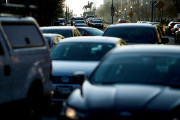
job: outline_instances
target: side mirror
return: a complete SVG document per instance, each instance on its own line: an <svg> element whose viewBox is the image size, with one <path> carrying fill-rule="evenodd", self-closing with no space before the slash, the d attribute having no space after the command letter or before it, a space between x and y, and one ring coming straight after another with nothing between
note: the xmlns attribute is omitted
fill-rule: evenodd
<svg viewBox="0 0 180 120"><path fill-rule="evenodd" d="M161 42L162 44L166 44L170 42L169 41L168 37L162 36L161 38Z"/></svg>
<svg viewBox="0 0 180 120"><path fill-rule="evenodd" d="M76 71L78 72L74 72L73 78L75 82L76 80L76 83L78 83L82 86L83 83L86 78L86 74L82 71Z"/></svg>

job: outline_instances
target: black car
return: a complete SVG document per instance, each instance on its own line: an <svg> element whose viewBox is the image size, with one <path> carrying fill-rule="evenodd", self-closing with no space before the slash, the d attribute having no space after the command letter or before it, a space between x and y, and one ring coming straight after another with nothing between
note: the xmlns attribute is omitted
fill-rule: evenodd
<svg viewBox="0 0 180 120"><path fill-rule="evenodd" d="M169 41L167 37L163 36L163 35L161 31L157 25L144 24L130 23L125 23L121 24L116 24L108 26L103 35L104 36L118 37L121 38L127 42L127 44L167 44Z"/></svg>
<svg viewBox="0 0 180 120"><path fill-rule="evenodd" d="M95 27L96 28L103 29L104 27L103 22L100 20L92 19L92 20L89 24L90 27Z"/></svg>
<svg viewBox="0 0 180 120"><path fill-rule="evenodd" d="M170 120L180 120L180 73L179 75L180 67L180 46L160 45L129 45L122 47L116 48L111 51L103 58L101 62L91 75L89 80L85 80L82 84L82 88L74 90L72 93L64 103L61 114L63 117L76 120L90 120L88 119L97 120L97 119L104 120ZM83 74L77 74L73 76L76 80L83 81L85 77Z"/></svg>

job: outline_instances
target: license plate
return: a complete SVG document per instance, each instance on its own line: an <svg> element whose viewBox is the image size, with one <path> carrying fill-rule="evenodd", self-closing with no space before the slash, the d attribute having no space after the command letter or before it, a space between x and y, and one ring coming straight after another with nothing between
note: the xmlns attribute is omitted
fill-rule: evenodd
<svg viewBox="0 0 180 120"><path fill-rule="evenodd" d="M66 87L57 86L57 92L59 92L61 94L70 94L72 90L72 89L73 88L69 87L64 86Z"/></svg>

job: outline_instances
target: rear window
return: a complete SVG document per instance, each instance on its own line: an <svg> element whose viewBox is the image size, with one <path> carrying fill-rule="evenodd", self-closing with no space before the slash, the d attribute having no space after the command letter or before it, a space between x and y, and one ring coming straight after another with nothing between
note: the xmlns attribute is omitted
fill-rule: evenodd
<svg viewBox="0 0 180 120"><path fill-rule="evenodd" d="M38 29L35 25L14 25L10 24L12 25L3 25L4 30L11 44L14 49L19 48L36 47L40 46L44 46L44 40L41 34Z"/></svg>
<svg viewBox="0 0 180 120"><path fill-rule="evenodd" d="M52 33L59 34L65 37L65 38L70 37L74 36L73 35L72 30L62 29L41 29L43 33Z"/></svg>
<svg viewBox="0 0 180 120"><path fill-rule="evenodd" d="M156 41L155 29L145 28L135 28L125 27L121 27L119 28L111 28L107 29L103 36L105 36L118 37L123 39L127 42L143 43L155 43Z"/></svg>
<svg viewBox="0 0 180 120"><path fill-rule="evenodd" d="M92 43L76 42L78 43L72 42L74 43L61 43L56 46L51 52L52 58L54 60L60 60L77 61L98 61L110 50L116 46L114 44L106 43Z"/></svg>

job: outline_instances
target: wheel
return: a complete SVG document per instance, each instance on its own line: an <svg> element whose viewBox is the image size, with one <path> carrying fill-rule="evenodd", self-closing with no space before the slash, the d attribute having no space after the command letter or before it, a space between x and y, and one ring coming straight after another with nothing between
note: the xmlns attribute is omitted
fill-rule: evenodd
<svg viewBox="0 0 180 120"><path fill-rule="evenodd" d="M35 85L33 85L30 89L26 100L25 103L26 101L24 108L24 112L23 110L24 115L23 117L27 120L41 120L42 116L42 112L43 108L42 110L43 105L42 107L43 96L42 87Z"/></svg>

